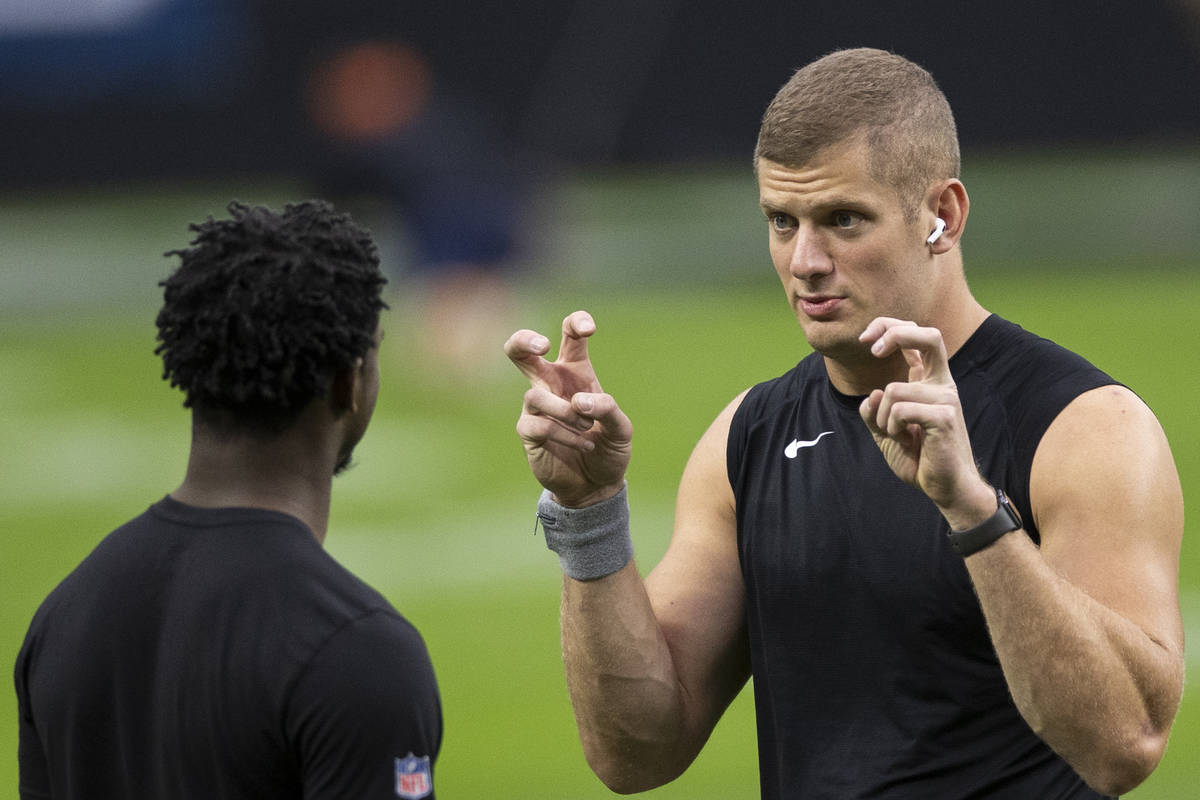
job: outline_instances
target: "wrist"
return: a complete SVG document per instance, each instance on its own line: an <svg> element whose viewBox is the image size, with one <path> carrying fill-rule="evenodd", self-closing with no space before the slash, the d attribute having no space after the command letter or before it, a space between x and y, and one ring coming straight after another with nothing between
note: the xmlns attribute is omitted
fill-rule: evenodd
<svg viewBox="0 0 1200 800"><path fill-rule="evenodd" d="M973 482L970 489L959 494L954 504L939 509L952 531L961 531L973 528L983 523L995 514L997 507L997 490L981 479Z"/></svg>
<svg viewBox="0 0 1200 800"><path fill-rule="evenodd" d="M626 481L622 480L617 483L601 487L591 492L575 496L561 496L550 491L549 496L552 501L564 507L571 509L580 509L601 503L619 494L626 487Z"/></svg>
<svg viewBox="0 0 1200 800"><path fill-rule="evenodd" d="M559 504L548 490L543 492L538 504L537 517L544 531L547 547L558 554L561 568L568 577L578 580L592 580L608 576L622 569L634 556L629 524L629 510L626 491L623 484L612 496L584 507L570 507Z"/></svg>

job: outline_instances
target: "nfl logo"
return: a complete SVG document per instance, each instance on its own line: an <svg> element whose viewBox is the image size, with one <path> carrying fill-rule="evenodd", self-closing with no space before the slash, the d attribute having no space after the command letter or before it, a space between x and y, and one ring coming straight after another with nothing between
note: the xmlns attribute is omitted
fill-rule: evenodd
<svg viewBox="0 0 1200 800"><path fill-rule="evenodd" d="M430 766L430 760L429 756L417 757L410 752L405 758L395 758L395 794L405 800L420 800L429 796L432 791L432 780Z"/></svg>

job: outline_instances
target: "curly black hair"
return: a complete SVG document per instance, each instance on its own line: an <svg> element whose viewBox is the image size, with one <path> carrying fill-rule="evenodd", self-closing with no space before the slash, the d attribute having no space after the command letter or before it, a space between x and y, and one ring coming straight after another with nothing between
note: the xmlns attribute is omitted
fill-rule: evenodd
<svg viewBox="0 0 1200 800"><path fill-rule="evenodd" d="M158 343L155 353L163 356L164 378L185 393L184 403L198 419L218 428L275 434L287 428L313 399L326 393L335 372L349 368L372 347L381 309L388 308L381 296L386 279L380 270L378 253L369 233L324 201L310 200L285 206L282 213L234 202L227 207L232 218L189 225L196 236L188 249L167 251L166 256L180 256L180 266L164 281L164 303L157 317Z"/></svg>

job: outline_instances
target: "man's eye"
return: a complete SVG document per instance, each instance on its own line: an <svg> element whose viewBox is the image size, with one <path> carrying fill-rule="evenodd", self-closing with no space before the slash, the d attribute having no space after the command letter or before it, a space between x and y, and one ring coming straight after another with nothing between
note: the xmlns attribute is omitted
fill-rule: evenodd
<svg viewBox="0 0 1200 800"><path fill-rule="evenodd" d="M835 225L840 228L849 228L854 226L860 219L859 215L852 212L843 211L834 213L833 220Z"/></svg>
<svg viewBox="0 0 1200 800"><path fill-rule="evenodd" d="M773 229L782 232L791 229L794 225L794 220L790 215L778 213L769 215L769 222Z"/></svg>

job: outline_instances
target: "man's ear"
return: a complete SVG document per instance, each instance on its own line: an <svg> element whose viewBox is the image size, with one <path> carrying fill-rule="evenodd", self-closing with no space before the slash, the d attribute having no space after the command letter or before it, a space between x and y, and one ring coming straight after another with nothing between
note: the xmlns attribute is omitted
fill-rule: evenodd
<svg viewBox="0 0 1200 800"><path fill-rule="evenodd" d="M351 367L339 371L334 374L330 390L330 400L331 408L335 416L340 416L345 412L357 412L362 402L362 368L365 360L359 356Z"/></svg>
<svg viewBox="0 0 1200 800"><path fill-rule="evenodd" d="M969 210L969 198L963 184L958 179L948 179L931 191L927 204L934 218L943 220L945 224L944 230L931 242L927 241L934 254L947 252L957 245L963 234Z"/></svg>

